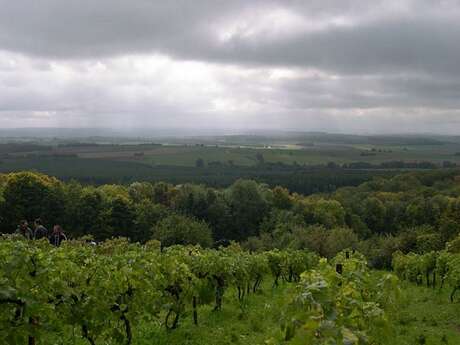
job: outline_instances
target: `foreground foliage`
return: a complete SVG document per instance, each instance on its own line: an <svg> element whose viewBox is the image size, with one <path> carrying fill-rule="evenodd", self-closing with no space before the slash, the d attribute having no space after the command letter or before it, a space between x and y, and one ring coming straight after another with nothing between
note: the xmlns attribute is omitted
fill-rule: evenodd
<svg viewBox="0 0 460 345"><path fill-rule="evenodd" d="M213 304L216 311L222 309L224 292L233 286L236 290L239 302L243 303L248 294L256 292L271 269L280 273L283 279L289 281L297 280L301 273L315 265L316 259L314 255L302 251L276 252L268 254L250 254L233 245L219 250L204 250L198 247L171 247L161 252L158 242L151 242L144 246L129 243L122 239L105 242L98 246L89 245L81 241L68 242L59 248L53 248L45 241L32 242L7 238L0 241L0 336L1 343L16 344L26 343L28 337L52 341L76 332L90 344L98 344L109 340L113 343L132 344L134 331L142 322L161 322L166 329L176 329L186 309L192 309L194 323L199 324L198 305ZM279 261L269 264L268 255L279 256Z"/></svg>
<svg viewBox="0 0 460 345"><path fill-rule="evenodd" d="M332 262L332 266L322 259L317 267L310 271L303 273L300 281L291 297L284 324L286 340L293 344L317 345L322 344L384 344L386 339L394 337L388 314L393 312L398 303L399 293L398 278L388 273L377 279L371 273L363 256L358 253L341 252Z"/></svg>
<svg viewBox="0 0 460 345"><path fill-rule="evenodd" d="M96 246L80 241L70 241L57 249L42 241L28 241L4 236L0 243L0 342L8 344L25 344L31 339L49 344L70 343L77 340L83 344L130 344L139 343L138 335L144 330L159 327L174 332L184 322L192 322L199 328L202 318L199 312L207 305L219 314L224 310L229 299L236 301L242 312L250 306L247 296L260 293L263 281L274 288L283 282L293 284L287 306L280 306L279 313L285 316L278 320L281 327L278 339L266 340L271 343L285 342L295 344L326 344L345 341L350 344L379 344L381 334L388 334L388 314L395 302L398 281L390 274L378 279L372 279L365 261L360 255L341 254L330 264L305 251L274 251L252 254L244 251L236 244L216 250L190 246L174 246L161 251L159 243L154 241L142 246L119 239L108 241Z"/></svg>

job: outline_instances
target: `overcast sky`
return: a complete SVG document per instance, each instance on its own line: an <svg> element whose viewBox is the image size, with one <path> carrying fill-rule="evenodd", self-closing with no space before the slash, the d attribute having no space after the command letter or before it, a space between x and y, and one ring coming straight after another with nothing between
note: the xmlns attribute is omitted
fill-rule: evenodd
<svg viewBox="0 0 460 345"><path fill-rule="evenodd" d="M460 1L410 0L361 1L349 0L280 0L276 1L242 0L54 0L24 1L0 0L0 127L103 127L126 128L281 129L384 133L413 132L460 133Z"/></svg>

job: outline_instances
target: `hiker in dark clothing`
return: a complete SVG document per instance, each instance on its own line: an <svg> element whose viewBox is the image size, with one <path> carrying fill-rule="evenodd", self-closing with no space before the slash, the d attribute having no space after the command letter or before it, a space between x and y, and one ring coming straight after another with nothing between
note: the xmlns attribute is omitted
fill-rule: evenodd
<svg viewBox="0 0 460 345"><path fill-rule="evenodd" d="M28 223L26 220L22 220L16 230L16 233L21 235L30 240L33 239L33 231L29 228Z"/></svg>
<svg viewBox="0 0 460 345"><path fill-rule="evenodd" d="M40 218L39 218L34 221L34 238L35 240L39 240L43 238L48 238L49 234L49 233L48 229L43 226Z"/></svg>
<svg viewBox="0 0 460 345"><path fill-rule="evenodd" d="M50 243L55 246L60 246L62 242L63 241L67 240L62 228L60 225L56 225L53 227L53 231L49 238Z"/></svg>

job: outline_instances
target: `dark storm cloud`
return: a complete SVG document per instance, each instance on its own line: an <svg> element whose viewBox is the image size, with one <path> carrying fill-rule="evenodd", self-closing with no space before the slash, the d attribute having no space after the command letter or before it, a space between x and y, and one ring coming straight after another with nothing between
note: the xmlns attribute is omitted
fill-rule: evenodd
<svg viewBox="0 0 460 345"><path fill-rule="evenodd" d="M368 74L387 73L397 71L427 71L434 73L459 74L460 45L454 43L460 36L460 23L459 18L446 20L420 21L416 23L412 23L400 20L396 21L385 21L347 28L335 28L316 33L307 33L280 41L272 42L265 42L253 45L235 40L234 46L230 48L222 47L225 54L214 51L213 57L223 59L229 57L237 61L241 61L280 65L312 67L340 73Z"/></svg>
<svg viewBox="0 0 460 345"><path fill-rule="evenodd" d="M460 33L459 7L457 2L431 2L400 2L403 6L397 7L391 2L375 2L365 5L360 1L153 1L142 0L126 1L116 0L80 1L45 0L26 4L20 1L2 0L0 4L0 46L5 49L44 56L67 58L95 57L131 53L163 53L182 59L196 59L202 61L216 61L235 64L241 63L286 66L312 67L347 73L374 73L408 69L459 74L460 47L457 43ZM252 27L274 12L273 23L277 22L276 11L284 10L304 21L305 27L296 28L285 35L270 31L270 27L261 27L259 31L251 34ZM224 40L219 39L218 34L228 28L232 30ZM308 29L309 24L317 25L312 31Z"/></svg>
<svg viewBox="0 0 460 345"><path fill-rule="evenodd" d="M165 46L173 45L206 35L201 28L221 13L237 14L235 10L240 9L239 5L245 6L243 1L230 6L228 1L214 1L200 2L190 1L100 0L94 1L90 0L76 1L45 0L27 3L14 1L2 0L0 4L0 46L6 49L23 53L52 57L73 58L86 58L95 56L134 53L149 53L163 50Z"/></svg>

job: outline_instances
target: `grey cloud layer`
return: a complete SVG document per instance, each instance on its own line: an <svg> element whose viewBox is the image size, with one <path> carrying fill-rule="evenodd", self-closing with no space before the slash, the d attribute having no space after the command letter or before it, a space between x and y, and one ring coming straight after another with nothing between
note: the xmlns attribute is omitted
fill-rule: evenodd
<svg viewBox="0 0 460 345"><path fill-rule="evenodd" d="M460 46L456 42L460 36L459 5L457 1L442 2L434 1L395 2L329 1L171 1L165 2L141 0L126 1L118 0L66 0L45 0L26 4L20 1L1 0L0 5L0 47L28 54L66 58L92 57L131 53L165 53L179 58L255 64L312 67L344 72L374 72L408 69L459 73L458 62L460 58ZM283 10L304 19L306 26L285 35L270 31L270 27L261 27L259 32L248 35L255 23L270 16L270 11ZM227 27L235 29L225 41L218 40L218 31ZM308 24L318 24L319 30L308 30ZM277 16L271 19L276 25Z"/></svg>
<svg viewBox="0 0 460 345"><path fill-rule="evenodd" d="M351 130L372 127L389 131L394 120L406 123L417 122L416 129L437 131L444 130L444 123L457 123L460 102L460 1L402 0L376 1L341 0L205 0L158 1L148 0L44 0L31 2L0 0L0 116L11 126L15 125L14 114L30 114L30 123L57 123L68 116L77 124L84 119L101 123L111 118L118 124L128 116L136 125L148 120L154 123L172 125L194 116L217 126L248 126L319 127L331 125ZM163 56L168 60L164 68L161 62L148 60L153 56ZM148 68L150 62L156 73L143 73L142 68ZM132 68L138 61L142 66L133 73ZM93 69L99 62L104 70ZM196 65L187 65L188 61L196 61ZM280 70L281 77L272 77Z"/></svg>

